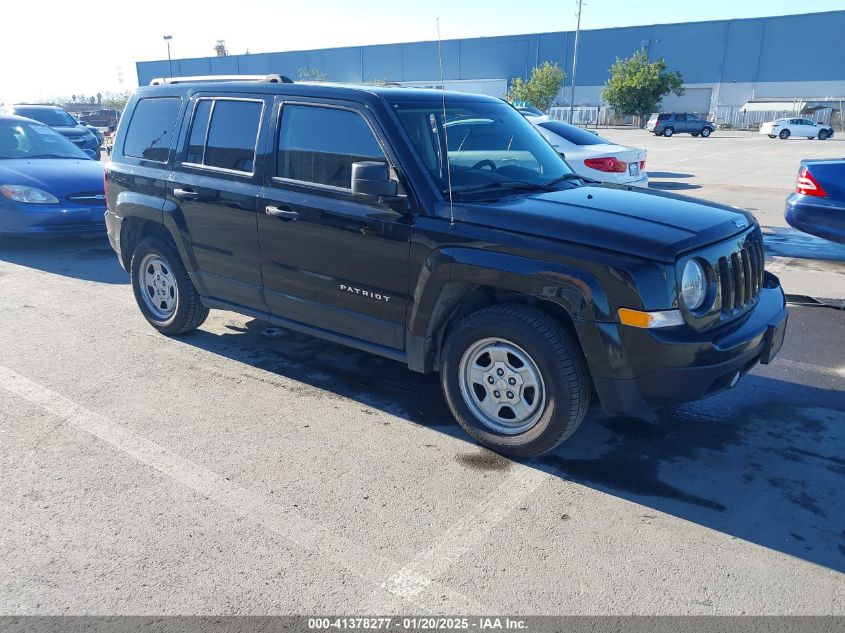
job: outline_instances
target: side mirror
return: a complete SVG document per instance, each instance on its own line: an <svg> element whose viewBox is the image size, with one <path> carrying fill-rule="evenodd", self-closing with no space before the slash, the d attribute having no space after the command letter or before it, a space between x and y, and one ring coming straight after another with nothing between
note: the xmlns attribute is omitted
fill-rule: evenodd
<svg viewBox="0 0 845 633"><path fill-rule="evenodd" d="M398 189L397 182L390 179L389 169L386 163L374 161L361 161L352 164L352 190L353 194L380 197L396 197Z"/></svg>
<svg viewBox="0 0 845 633"><path fill-rule="evenodd" d="M88 149L83 149L83 151L88 157L92 159L96 159L96 154L94 150Z"/></svg>

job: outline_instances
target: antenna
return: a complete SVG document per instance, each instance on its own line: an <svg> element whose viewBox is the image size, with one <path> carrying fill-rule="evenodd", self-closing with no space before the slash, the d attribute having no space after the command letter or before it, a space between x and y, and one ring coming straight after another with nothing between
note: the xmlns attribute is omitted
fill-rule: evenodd
<svg viewBox="0 0 845 633"><path fill-rule="evenodd" d="M445 144L444 153L446 159L447 175L447 185L449 197L450 223L450 228L454 229L455 225L452 190L451 175L451 170L448 153L448 133L446 125L446 111L445 88L440 31L439 26L439 16L436 20L438 47L438 58L440 70L443 120L443 127Z"/></svg>

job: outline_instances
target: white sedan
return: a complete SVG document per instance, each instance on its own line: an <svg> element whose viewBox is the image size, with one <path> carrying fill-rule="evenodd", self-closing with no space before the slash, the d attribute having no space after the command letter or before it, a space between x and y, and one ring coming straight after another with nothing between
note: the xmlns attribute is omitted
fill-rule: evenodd
<svg viewBox="0 0 845 633"><path fill-rule="evenodd" d="M648 187L648 176L645 170L647 151L643 149L617 145L611 141L578 127L559 121L528 116L527 118L563 157L577 174L597 181L641 187Z"/></svg>
<svg viewBox="0 0 845 633"><path fill-rule="evenodd" d="M760 134L764 134L772 138L779 138L785 140L792 136L801 137L805 137L809 139L817 138L820 140L825 140L833 136L834 131L832 126L814 122L812 120L800 118L782 118L774 121L762 124L759 131Z"/></svg>

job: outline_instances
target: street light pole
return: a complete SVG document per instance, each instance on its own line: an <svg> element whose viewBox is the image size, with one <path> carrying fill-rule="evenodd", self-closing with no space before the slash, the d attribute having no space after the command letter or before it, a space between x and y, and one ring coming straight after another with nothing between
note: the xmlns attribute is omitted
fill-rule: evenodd
<svg viewBox="0 0 845 633"><path fill-rule="evenodd" d="M578 47L580 35L580 24L582 5L582 0L577 0L578 7L577 12L577 20L573 56L572 77L570 94L569 123L573 123L574 100L576 80L577 60Z"/></svg>
<svg viewBox="0 0 845 633"><path fill-rule="evenodd" d="M165 41L167 46L168 61L169 69L169 77L173 77L172 66L171 56L170 49L170 42L172 39L172 35L166 35L162 37Z"/></svg>

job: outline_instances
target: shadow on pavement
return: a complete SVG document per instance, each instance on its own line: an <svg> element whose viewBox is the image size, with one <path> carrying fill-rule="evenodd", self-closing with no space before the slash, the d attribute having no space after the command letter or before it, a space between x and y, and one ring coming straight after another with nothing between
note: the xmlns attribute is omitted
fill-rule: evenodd
<svg viewBox="0 0 845 633"><path fill-rule="evenodd" d="M652 171L648 171L649 178L681 178L685 179L694 177L693 174L670 172Z"/></svg>
<svg viewBox="0 0 845 633"><path fill-rule="evenodd" d="M765 249L768 254L785 257L845 262L845 245L811 235L790 227L764 227L763 232Z"/></svg>
<svg viewBox="0 0 845 633"><path fill-rule="evenodd" d="M124 284L129 282L129 276L121 267L104 234L103 238L82 238L78 237L41 239L19 238L0 238L0 260L59 275L103 283Z"/></svg>
<svg viewBox="0 0 845 633"><path fill-rule="evenodd" d="M668 191L673 191L692 190L701 188L701 185L681 182L661 181L657 181L651 180L651 175L650 173L649 188L654 189Z"/></svg>
<svg viewBox="0 0 845 633"><path fill-rule="evenodd" d="M745 377L737 388L704 401L635 418L607 417L594 407L577 433L553 453L525 463L560 478L644 505L643 521L658 518L648 512L650 508L841 572L845 571L845 511L840 500L845 470L845 392L779 380L753 374ZM284 330L271 339L260 334L267 324L253 319L243 327L228 325L229 332L216 334L201 330L180 341L342 396L471 443L447 410L436 375L415 374L399 363ZM464 467L486 471L506 471L514 462L474 445L454 456Z"/></svg>

